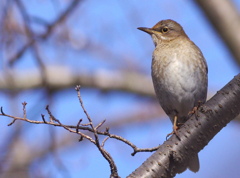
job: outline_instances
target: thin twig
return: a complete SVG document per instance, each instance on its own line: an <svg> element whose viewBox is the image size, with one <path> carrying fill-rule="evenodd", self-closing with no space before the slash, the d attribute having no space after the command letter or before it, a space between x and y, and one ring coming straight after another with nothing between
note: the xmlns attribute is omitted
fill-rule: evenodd
<svg viewBox="0 0 240 178"><path fill-rule="evenodd" d="M1 107L1 112L3 116L6 115L3 111L3 107Z"/></svg>
<svg viewBox="0 0 240 178"><path fill-rule="evenodd" d="M98 124L95 128L97 130L98 129L105 123L106 119L104 120Z"/></svg>
<svg viewBox="0 0 240 178"><path fill-rule="evenodd" d="M65 20L69 15L78 5L83 0L73 0L69 5L58 17L58 18L49 25L47 26L47 30L43 34L39 35L38 34L38 39L45 40L51 35L55 28ZM22 47L11 59L10 57L9 64L12 65L24 54L26 50L34 44L37 40L36 40L37 38L32 38L24 45Z"/></svg>
<svg viewBox="0 0 240 178"><path fill-rule="evenodd" d="M100 131L97 131L97 134L102 135L109 136L109 137L120 141L125 143L131 147L132 147L134 151L132 154L133 155L134 155L138 152L151 151L156 151L156 147L149 149L148 148L144 149L137 148L137 146L132 143L128 140L120 136L114 134L110 134L109 131L109 129L108 126L104 132ZM3 108L1 106L1 112L0 116L3 116L14 119L15 120L21 120L29 123L36 124L44 124L51 125L59 127L62 127L63 124L61 125L58 123L50 121L46 121L45 118L46 117L42 114L41 116L43 121L30 120L30 119L19 117L13 116L6 114L3 112ZM66 127L70 129L74 129L83 130L91 132L93 132L93 130L91 128L82 126L68 125L63 125Z"/></svg>
<svg viewBox="0 0 240 178"><path fill-rule="evenodd" d="M92 121L92 120L85 108L82 100L80 90L81 86L79 85L78 84L75 88L75 89L77 92L79 101L84 112L86 116L89 121L91 126L92 126L92 129L94 129L93 125L91 125Z"/></svg>
<svg viewBox="0 0 240 178"><path fill-rule="evenodd" d="M45 115L41 114L43 122L46 124Z"/></svg>
<svg viewBox="0 0 240 178"><path fill-rule="evenodd" d="M27 118L26 111L26 107L27 103L25 102L22 103L23 107L23 118Z"/></svg>
<svg viewBox="0 0 240 178"><path fill-rule="evenodd" d="M12 122L7 125L10 126L15 123L15 121L18 119L13 119L13 121Z"/></svg>
<svg viewBox="0 0 240 178"><path fill-rule="evenodd" d="M94 135L95 139L95 143L97 147L103 156L108 162L110 166L111 170L111 175L116 175L116 177L118 177L117 170L117 168L113 159L111 156L101 145L99 141L98 133L97 132L97 128L99 128L105 121L105 120L101 122L101 123L97 125L99 126L94 127L92 120L90 116L84 106L81 96L80 89L80 85L77 85L75 89L76 89L79 101L82 108L88 120L89 120L90 126L92 128ZM106 140L103 143L104 146L104 143Z"/></svg>
<svg viewBox="0 0 240 178"><path fill-rule="evenodd" d="M81 118L78 122L76 130L77 134L78 133L80 124L81 124L82 120Z"/></svg>
<svg viewBox="0 0 240 178"><path fill-rule="evenodd" d="M105 138L102 142L101 146L104 147L106 141L107 141L109 137L105 137Z"/></svg>

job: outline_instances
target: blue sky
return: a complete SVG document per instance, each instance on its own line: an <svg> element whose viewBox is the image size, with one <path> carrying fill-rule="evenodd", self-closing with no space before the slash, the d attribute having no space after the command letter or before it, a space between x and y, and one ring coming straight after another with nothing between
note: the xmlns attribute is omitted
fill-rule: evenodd
<svg viewBox="0 0 240 178"><path fill-rule="evenodd" d="M68 66L72 71L80 73L85 70L94 72L101 69L112 70L136 70L150 76L151 57L154 46L150 36L136 29L138 27L151 27L161 20L166 19L172 19L180 23L190 38L202 51L208 63L209 75L209 96L213 95L239 72L239 68L224 44L199 8L191 1L155 0L151 1L137 0L129 1L125 0L119 1L113 1L109 0L101 1L88 0L83 2L67 23L72 32L71 37L77 41L77 45L71 44L60 44L54 45L50 39L41 45L45 65L61 65ZM43 169L45 174L54 177L82 177L86 178L99 177L109 177L109 167L107 161L103 159L96 147L87 141L77 142L78 137L60 128L53 127L57 141L66 135L75 138L76 142L58 151L57 155L69 172L63 172L61 166L56 166L56 162L50 153L40 165ZM238 177L240 172L238 168L240 158L239 143L232 140L239 140L239 124L233 121L218 134L199 154L201 168L197 174L187 171L177 177L189 177L193 178L208 177ZM138 96L122 92L112 92L105 94L95 89L83 88L81 92L86 108L96 124L105 118L109 121L124 113L128 113L147 102L147 98L139 98ZM163 142L167 133L171 131L171 125L170 120L166 117L153 119L148 122L134 123L119 127L115 127L112 132L128 139L140 147L153 147ZM28 117L35 120L40 118L41 113L46 114L45 105L49 103L42 89L23 92L13 99L4 93L0 93L1 98L0 105L4 107L6 112L13 112L21 114L21 102L27 101ZM80 118L86 119L81 109L73 86L72 88L59 91L52 96L53 101L50 106L54 115L64 123L69 124L76 124ZM151 153L139 153L135 156L131 157L132 149L126 145L115 140L109 139L105 147L112 155L118 168L120 177L125 177L142 164ZM53 4L46 1L25 1L24 2L31 15L43 18L49 23L56 18L58 12L66 7L66 2ZM48 126L24 124L25 131L23 134L26 145L35 145L40 148L45 146L44 142L48 143L51 130ZM37 66L30 51L14 67L19 70L26 70L38 67ZM4 134L0 136L1 140L16 126L7 127L8 119L3 117L0 122L0 129ZM91 49L87 52L85 48L91 42L100 46L104 46L105 52L101 55L102 50ZM40 159L32 165L33 170L31 174L34 178ZM34 28L37 32L43 30L37 24ZM235 0L236 6L239 10L240 1ZM15 110L11 108L13 102L15 106Z"/></svg>

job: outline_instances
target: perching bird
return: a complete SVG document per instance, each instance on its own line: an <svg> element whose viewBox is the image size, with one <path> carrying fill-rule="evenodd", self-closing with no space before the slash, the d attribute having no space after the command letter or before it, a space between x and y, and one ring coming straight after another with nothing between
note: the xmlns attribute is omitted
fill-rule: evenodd
<svg viewBox="0 0 240 178"><path fill-rule="evenodd" d="M163 109L173 123L173 133L177 134L178 127L188 119L188 113L193 110L193 108L206 101L208 81L208 75L207 77L208 70L206 61L201 51L189 38L184 31L181 25L172 20L162 20L151 28L139 27L138 29L150 34L155 45L155 49L152 56L152 78L155 91L160 104ZM191 171L196 172L199 170L199 164L198 155L196 155L188 162L188 167Z"/></svg>

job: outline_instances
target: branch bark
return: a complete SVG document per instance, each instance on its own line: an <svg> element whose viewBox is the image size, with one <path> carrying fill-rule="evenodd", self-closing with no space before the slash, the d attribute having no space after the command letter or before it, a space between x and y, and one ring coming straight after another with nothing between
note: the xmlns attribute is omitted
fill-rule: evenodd
<svg viewBox="0 0 240 178"><path fill-rule="evenodd" d="M240 73L238 75L202 106L199 108L197 116L195 115L191 116L189 120L178 130L180 140L174 135L168 140L164 142L156 152L152 155L138 168L134 172L127 177L131 178L174 177L178 173L180 173L186 170L188 162L192 155L194 155L204 148L217 133L233 119L240 114Z"/></svg>

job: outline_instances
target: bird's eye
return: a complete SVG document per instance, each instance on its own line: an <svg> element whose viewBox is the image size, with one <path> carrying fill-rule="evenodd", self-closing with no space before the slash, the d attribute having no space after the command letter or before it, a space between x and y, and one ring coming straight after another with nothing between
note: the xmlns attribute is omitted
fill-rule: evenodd
<svg viewBox="0 0 240 178"><path fill-rule="evenodd" d="M165 28L162 28L162 33L164 33L168 32L169 29L167 27L163 27Z"/></svg>

